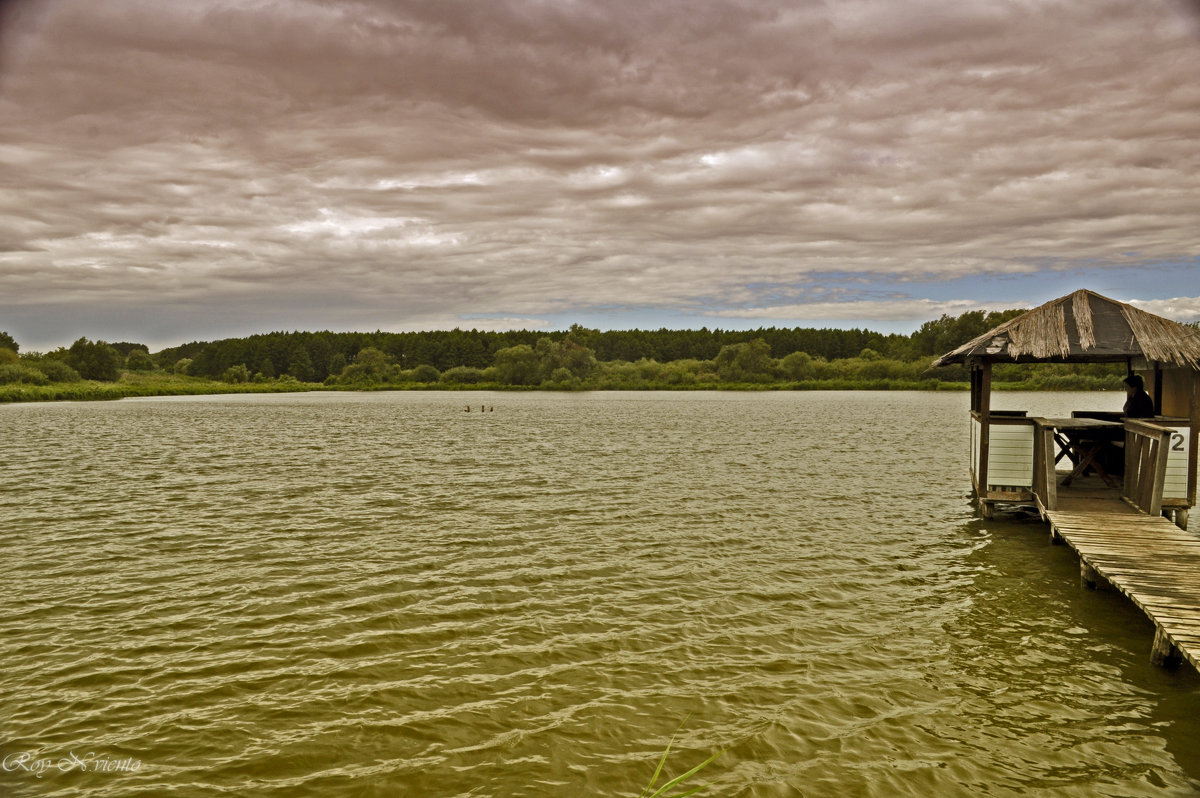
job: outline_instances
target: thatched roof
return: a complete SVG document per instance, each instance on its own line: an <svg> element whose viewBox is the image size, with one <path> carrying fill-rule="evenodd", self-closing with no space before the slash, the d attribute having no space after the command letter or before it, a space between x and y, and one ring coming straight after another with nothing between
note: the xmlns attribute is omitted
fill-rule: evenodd
<svg viewBox="0 0 1200 798"><path fill-rule="evenodd" d="M987 360L1003 362L1104 362L1140 358L1170 366L1186 366L1200 370L1200 330L1157 316L1086 290L1080 290L1029 311L979 336L933 362L933 366L963 363L969 360Z"/></svg>

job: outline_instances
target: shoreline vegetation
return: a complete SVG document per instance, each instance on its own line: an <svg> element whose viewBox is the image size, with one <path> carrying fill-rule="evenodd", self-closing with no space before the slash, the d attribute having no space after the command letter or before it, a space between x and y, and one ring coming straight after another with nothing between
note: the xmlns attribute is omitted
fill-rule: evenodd
<svg viewBox="0 0 1200 798"><path fill-rule="evenodd" d="M458 391L841 390L968 390L969 376L962 367L929 368L934 358L1023 311L975 312L928 322L910 336L858 330L813 329L598 331L576 326L556 332L459 330L415 333L282 332L188 344L152 353L142 344L80 340L51 352L22 352L10 334L0 331L0 402L99 400L154 396L317 391L434 390ZM1120 390L1124 364L1011 365L996 367L992 387L998 390Z"/></svg>
<svg viewBox="0 0 1200 798"><path fill-rule="evenodd" d="M968 382L839 379L765 383L698 382L686 385L649 382L636 385L516 386L499 383L481 383L466 385L414 382L331 385L283 379L236 384L202 378L180 377L173 375L136 375L125 373L115 383L86 380L46 385L0 384L0 403L54 401L94 401L157 396L191 396L225 394L320 392L333 391L386 391L435 390L448 392L511 391L743 391L869 391L908 390L969 391ZM1066 379L1056 380L1051 386L1042 381L999 383L992 385L997 391L1120 390L1119 379L1102 381Z"/></svg>

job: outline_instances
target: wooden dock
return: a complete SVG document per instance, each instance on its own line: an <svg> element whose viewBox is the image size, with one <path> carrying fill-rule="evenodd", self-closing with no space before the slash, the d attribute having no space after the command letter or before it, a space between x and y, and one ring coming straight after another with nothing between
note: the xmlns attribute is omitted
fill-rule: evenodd
<svg viewBox="0 0 1200 798"><path fill-rule="evenodd" d="M1081 580L1090 587L1110 586L1128 597L1149 616L1156 628L1151 657L1155 663L1171 667L1184 660L1200 671L1200 539L1161 516L1142 513L1118 498L1101 498L1094 496L1062 497L1057 508L1043 513L1050 525L1052 540L1067 542L1080 557Z"/></svg>

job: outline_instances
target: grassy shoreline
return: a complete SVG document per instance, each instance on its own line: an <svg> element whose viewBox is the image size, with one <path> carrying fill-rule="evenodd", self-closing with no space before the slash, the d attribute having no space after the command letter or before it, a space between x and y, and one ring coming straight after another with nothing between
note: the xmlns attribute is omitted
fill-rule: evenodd
<svg viewBox="0 0 1200 798"><path fill-rule="evenodd" d="M0 403L60 401L97 401L139 397L260 393L284 393L330 391L435 390L451 392L500 391L552 391L573 392L606 390L613 391L735 391L894 390L965 391L970 387L964 382L945 382L932 379L916 381L877 379L870 380L830 379L760 383L701 382L684 385L653 382L626 383L610 382L559 384L550 383L539 386L518 386L495 383L458 384L413 382L382 384L327 385L322 383L305 383L287 379L262 382L232 383L182 375L126 372L116 382L83 381L38 385L18 384L0 385ZM1079 380L1056 380L1054 384L1019 382L993 384L996 390L1093 390L1099 387L1086 378Z"/></svg>
<svg viewBox="0 0 1200 798"><path fill-rule="evenodd" d="M122 378L115 382L105 382L89 380L41 385L16 384L0 385L0 403L55 401L100 401L126 398L155 396L293 392L324 389L325 386L294 383L231 384L199 378L172 377L158 379L137 377L132 379Z"/></svg>

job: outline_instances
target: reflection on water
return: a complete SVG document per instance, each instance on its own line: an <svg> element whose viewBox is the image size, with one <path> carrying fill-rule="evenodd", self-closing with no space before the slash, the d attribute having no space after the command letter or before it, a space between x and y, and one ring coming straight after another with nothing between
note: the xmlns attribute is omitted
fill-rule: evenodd
<svg viewBox="0 0 1200 798"><path fill-rule="evenodd" d="M10 565L0 618L0 751L7 759L0 783L17 795L251 795L636 795L676 727L687 717L670 760L681 768L728 749L704 774L718 795L1191 795L1198 790L1200 679L1150 667L1148 622L1120 597L1079 589L1077 563L1036 524L974 519L966 496L966 395L908 393L471 395L496 412L467 414L454 393L208 397L1 407L1 507ZM20 763L62 760L72 753L96 758L36 776ZM1074 409L1095 397L1062 397Z"/></svg>

